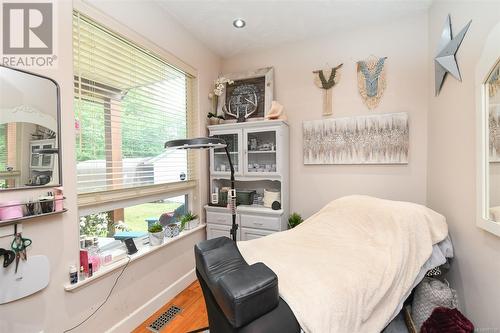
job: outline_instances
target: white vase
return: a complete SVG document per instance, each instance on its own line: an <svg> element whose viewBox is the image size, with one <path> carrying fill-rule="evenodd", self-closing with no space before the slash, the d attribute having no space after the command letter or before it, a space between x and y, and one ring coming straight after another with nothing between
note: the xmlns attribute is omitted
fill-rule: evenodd
<svg viewBox="0 0 500 333"><path fill-rule="evenodd" d="M165 235L164 231L160 231L162 232L150 233L149 234L149 241L151 246L155 246L163 244Z"/></svg>
<svg viewBox="0 0 500 333"><path fill-rule="evenodd" d="M185 230L189 230L193 229L199 225L199 219L193 219L195 220L188 221L185 225Z"/></svg>

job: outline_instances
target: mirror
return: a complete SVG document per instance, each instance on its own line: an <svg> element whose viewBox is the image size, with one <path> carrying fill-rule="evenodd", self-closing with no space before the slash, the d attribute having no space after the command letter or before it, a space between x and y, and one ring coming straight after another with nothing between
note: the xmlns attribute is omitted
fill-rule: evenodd
<svg viewBox="0 0 500 333"><path fill-rule="evenodd" d="M484 83L485 105L486 111L488 115L488 154L489 160L487 166L487 171L489 194L489 201L488 205L489 211L487 215L493 221L500 222L500 60L495 65Z"/></svg>
<svg viewBox="0 0 500 333"><path fill-rule="evenodd" d="M59 102L59 89L57 83L49 78L15 69L0 66L0 189L4 190L48 186L52 187L61 185L61 170L59 149L60 145Z"/></svg>

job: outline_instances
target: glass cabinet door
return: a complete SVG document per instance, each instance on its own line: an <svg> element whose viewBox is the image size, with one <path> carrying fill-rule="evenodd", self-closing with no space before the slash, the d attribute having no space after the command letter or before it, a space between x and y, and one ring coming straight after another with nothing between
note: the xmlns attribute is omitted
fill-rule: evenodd
<svg viewBox="0 0 500 333"><path fill-rule="evenodd" d="M51 168L52 166L52 155L44 154L43 156L42 154L41 167L47 168Z"/></svg>
<svg viewBox="0 0 500 333"><path fill-rule="evenodd" d="M278 173L277 158L277 134L276 130L268 130L266 131L250 131L246 132L247 155L247 159L245 167L245 171L250 174L269 173Z"/></svg>
<svg viewBox="0 0 500 333"><path fill-rule="evenodd" d="M31 154L31 161L30 166L33 167L38 167L40 164L40 154Z"/></svg>
<svg viewBox="0 0 500 333"><path fill-rule="evenodd" d="M41 163L41 167L48 168L52 168L53 164L53 155L51 154L43 154L42 157ZM53 144L43 144L42 147L42 149L51 149L53 148Z"/></svg>
<svg viewBox="0 0 500 333"><path fill-rule="evenodd" d="M223 139L227 143L227 147L235 170L235 174L239 172L239 137L238 133L231 133L227 134L223 134L213 135L212 137ZM217 173L225 173L230 174L230 169L229 162L227 158L226 153L224 148L213 149L212 168L213 168L212 172Z"/></svg>

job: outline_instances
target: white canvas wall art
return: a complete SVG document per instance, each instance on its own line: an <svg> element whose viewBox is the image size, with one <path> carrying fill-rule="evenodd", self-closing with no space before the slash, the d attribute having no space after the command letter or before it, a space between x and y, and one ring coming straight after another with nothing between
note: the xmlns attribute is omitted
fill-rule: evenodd
<svg viewBox="0 0 500 333"><path fill-rule="evenodd" d="M500 162L500 106L490 106L488 128L489 126L489 162Z"/></svg>
<svg viewBox="0 0 500 333"><path fill-rule="evenodd" d="M384 114L343 118L336 118L312 121L304 121L303 126L303 144L304 164L407 164L409 151L409 129L407 113L395 113L393 114Z"/></svg>

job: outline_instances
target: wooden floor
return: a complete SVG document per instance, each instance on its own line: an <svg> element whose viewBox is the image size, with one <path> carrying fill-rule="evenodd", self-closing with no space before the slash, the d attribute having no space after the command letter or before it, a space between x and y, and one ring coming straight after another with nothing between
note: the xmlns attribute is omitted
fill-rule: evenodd
<svg viewBox="0 0 500 333"><path fill-rule="evenodd" d="M201 288L197 280L179 294L170 302L166 304L134 330L133 333L152 333L147 327L151 323L161 314L167 310L170 306L174 305L182 308L182 311L170 322L162 329L161 333L184 333L208 326L208 320L206 308Z"/></svg>

